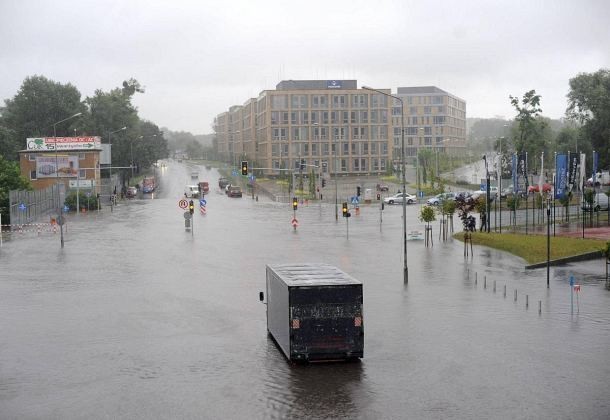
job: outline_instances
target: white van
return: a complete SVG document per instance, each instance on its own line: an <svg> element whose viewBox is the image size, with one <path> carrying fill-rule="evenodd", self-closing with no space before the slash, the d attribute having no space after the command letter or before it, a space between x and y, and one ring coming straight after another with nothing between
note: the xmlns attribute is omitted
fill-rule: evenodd
<svg viewBox="0 0 610 420"><path fill-rule="evenodd" d="M187 185L185 188L185 197L190 198L195 198L199 197L199 189L198 185Z"/></svg>
<svg viewBox="0 0 610 420"><path fill-rule="evenodd" d="M609 200L608 196L604 193L596 193L594 196L593 211L608 210ZM583 202L581 204L581 208L586 211L590 209L588 205L583 198Z"/></svg>

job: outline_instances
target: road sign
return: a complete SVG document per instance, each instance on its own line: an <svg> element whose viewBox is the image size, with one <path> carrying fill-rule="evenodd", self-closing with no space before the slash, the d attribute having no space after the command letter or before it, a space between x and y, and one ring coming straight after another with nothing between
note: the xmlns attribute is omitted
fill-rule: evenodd
<svg viewBox="0 0 610 420"><path fill-rule="evenodd" d="M204 198L202 198L199 200L200 206L204 207L202 206L206 206L207 202Z"/></svg>
<svg viewBox="0 0 610 420"><path fill-rule="evenodd" d="M63 211L67 213L68 211L69 213L70 208L69 210L69 206L65 205L63 208Z"/></svg>
<svg viewBox="0 0 610 420"><path fill-rule="evenodd" d="M233 170L232 172L232 176L237 176L238 174L236 170Z"/></svg>
<svg viewBox="0 0 610 420"><path fill-rule="evenodd" d="M190 220L192 217L192 216L189 211L185 211L183 215L186 220Z"/></svg>
<svg viewBox="0 0 610 420"><path fill-rule="evenodd" d="M181 200L180 200L178 204L181 209L186 209L188 206L188 201L183 199Z"/></svg>
<svg viewBox="0 0 610 420"><path fill-rule="evenodd" d="M25 211L27 208L27 207L24 203L20 203L18 207L21 211Z"/></svg>
<svg viewBox="0 0 610 420"><path fill-rule="evenodd" d="M200 213L203 215L205 215L207 210L206 211L206 207L205 206L201 206L200 209Z"/></svg>
<svg viewBox="0 0 610 420"><path fill-rule="evenodd" d="M297 219L296 218L292 218L291 223L294 228L298 227L299 224Z"/></svg>
<svg viewBox="0 0 610 420"><path fill-rule="evenodd" d="M253 181L257 178L253 175L251 175L248 177L250 181Z"/></svg>
<svg viewBox="0 0 610 420"><path fill-rule="evenodd" d="M351 203L354 204L359 204L359 197L355 196L352 196L351 199Z"/></svg>

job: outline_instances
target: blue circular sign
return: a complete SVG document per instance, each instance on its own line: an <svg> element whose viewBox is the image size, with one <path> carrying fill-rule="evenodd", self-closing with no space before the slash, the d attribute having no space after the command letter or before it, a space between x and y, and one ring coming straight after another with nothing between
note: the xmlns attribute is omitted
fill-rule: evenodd
<svg viewBox="0 0 610 420"><path fill-rule="evenodd" d="M202 198L201 200L200 198L199 204L200 202L200 206L204 206L208 203L207 202L206 200Z"/></svg>
<svg viewBox="0 0 610 420"><path fill-rule="evenodd" d="M67 213L68 211L69 213L69 206L65 205L63 208L63 211Z"/></svg>
<svg viewBox="0 0 610 420"><path fill-rule="evenodd" d="M24 203L20 203L20 205L18 206L21 211L25 211L27 208L27 207Z"/></svg>

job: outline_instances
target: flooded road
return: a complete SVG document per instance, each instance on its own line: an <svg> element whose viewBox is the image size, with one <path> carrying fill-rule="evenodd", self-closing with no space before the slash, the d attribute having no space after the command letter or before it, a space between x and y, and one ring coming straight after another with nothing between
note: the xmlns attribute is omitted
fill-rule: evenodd
<svg viewBox="0 0 610 420"><path fill-rule="evenodd" d="M475 246L472 259L464 259L462 242L439 242L436 223L433 248L425 248L422 241L408 241L409 285L402 283L402 207L387 206L380 226L378 206L363 207L360 215L349 218L349 240L344 219L335 222L334 204L298 206L299 228L295 233L290 224L293 207L264 199L229 198L217 190L218 172L199 167L199 178L210 182L206 216L195 213L193 236L184 229L183 211L178 206L193 167L173 162L157 170L161 188L153 196L122 202L112 211L70 217L64 250L60 249L59 234L23 235L6 240L0 252L0 418L353 418L380 419L411 418L562 418L597 419L610 417L608 386L610 379L610 293L603 288L604 268L602 260L551 269L551 289L546 289L546 270L525 270L523 260L501 252ZM265 306L258 301L258 292L265 289L265 264L317 261L334 265L364 283L365 350L361 363L297 366L289 364L266 333ZM571 316L568 277L572 272L583 288ZM408 229L423 230L416 205L407 207Z"/></svg>

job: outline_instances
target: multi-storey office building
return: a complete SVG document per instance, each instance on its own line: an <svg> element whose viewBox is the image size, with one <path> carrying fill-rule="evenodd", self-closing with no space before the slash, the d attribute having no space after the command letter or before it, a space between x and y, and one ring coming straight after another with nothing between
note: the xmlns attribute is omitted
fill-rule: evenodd
<svg viewBox="0 0 610 420"><path fill-rule="evenodd" d="M455 96L434 86L424 87L398 87L396 96L403 99L405 135L405 155L410 156L416 156L418 149L427 148L442 152L447 152L451 154L458 154L465 150L466 132L466 102ZM395 101L395 106L393 110L394 151L399 147L401 122L398 101ZM399 152L396 156L400 156Z"/></svg>
<svg viewBox="0 0 610 420"><path fill-rule="evenodd" d="M400 161L400 108L392 98L370 90L358 89L356 80L327 81L323 80L299 81L281 81L274 90L265 90L256 98L249 99L243 106L234 106L216 117L214 125L216 134L215 144L221 158L236 165L241 160L249 160L255 168L266 174L279 174L281 170L298 170L304 162L306 172L348 174L381 174L387 172L393 163ZM427 120L422 107L421 131L426 134L438 120ZM410 109L405 109L405 139L410 138L407 134L407 118ZM422 135L421 147L426 147L427 135ZM411 139L411 143L419 146L419 140ZM382 89L381 92L391 93L390 89ZM433 114L441 116L437 108ZM446 140L438 144L448 145Z"/></svg>

